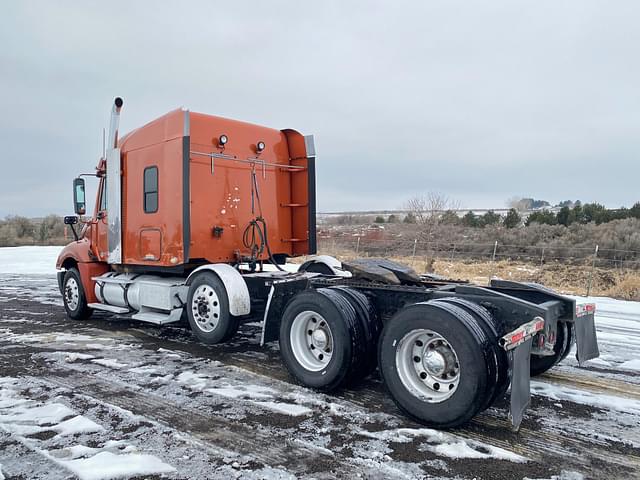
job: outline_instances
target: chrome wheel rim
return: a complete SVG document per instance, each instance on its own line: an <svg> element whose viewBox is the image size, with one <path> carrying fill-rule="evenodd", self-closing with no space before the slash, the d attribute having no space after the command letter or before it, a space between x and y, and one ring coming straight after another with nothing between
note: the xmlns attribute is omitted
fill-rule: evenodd
<svg viewBox="0 0 640 480"><path fill-rule="evenodd" d="M460 377L460 366L456 352L448 341L435 331L424 329L417 329L407 333L399 342L396 351L396 368L400 379L407 390L413 395L429 403L440 403L451 397L458 388Z"/></svg>
<svg viewBox="0 0 640 480"><path fill-rule="evenodd" d="M191 307L196 326L202 331L206 333L212 332L218 325L220 318L221 310L219 298L215 290L210 286L205 284L200 286L196 289L192 298Z"/></svg>
<svg viewBox="0 0 640 480"><path fill-rule="evenodd" d="M67 281L65 287L65 299L68 306L70 310L74 311L78 308L79 302L79 287L77 282L74 277L70 277Z"/></svg>
<svg viewBox="0 0 640 480"><path fill-rule="evenodd" d="M327 367L332 358L334 347L334 341L331 329L323 316L313 311L303 311L296 316L292 323L290 331L290 341L293 354L299 364L304 368L309 371L317 372Z"/></svg>

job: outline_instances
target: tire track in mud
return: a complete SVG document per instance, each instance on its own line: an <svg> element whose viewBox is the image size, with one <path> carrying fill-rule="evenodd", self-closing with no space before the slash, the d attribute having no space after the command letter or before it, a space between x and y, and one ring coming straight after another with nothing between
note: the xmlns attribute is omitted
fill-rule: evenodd
<svg viewBox="0 0 640 480"><path fill-rule="evenodd" d="M593 468L607 470L609 465L614 470L620 466L631 472L640 471L640 451L631 447L621 446L613 448L610 442L598 446L595 438L586 436L579 438L575 433L561 429L564 422L570 422L570 419L560 419L556 427L550 427L548 421L541 425L541 414L530 407L518 433L512 432L504 410L493 408L487 410L475 418L466 426L453 431L457 436L494 445L514 452L538 463L550 463L550 456L554 457L553 463L565 469L583 470L585 465L591 465L594 458L599 462ZM389 403L384 397L386 392L369 390L366 395L358 395L353 392L345 392L341 396L364 408L373 405L378 405L385 409L386 413L399 414L398 410L388 409ZM584 409L584 406L563 401L569 411L572 405L577 410ZM596 410L589 407L585 407L589 410Z"/></svg>
<svg viewBox="0 0 640 480"><path fill-rule="evenodd" d="M52 387L61 387L74 391L80 391L82 395L90 397L97 403L112 405L186 433L194 438L211 446L214 450L227 451L233 454L246 456L267 466L276 467L284 466L290 472L300 474L308 472L312 463L317 463L319 454L334 473L347 477L353 467L341 466L335 457L315 448L310 448L293 441L274 436L272 431L262 430L258 424L244 420L232 420L219 415L210 415L183 404L179 404L148 391L127 389L123 382L115 382L74 371L72 375L47 375L41 378Z"/></svg>
<svg viewBox="0 0 640 480"><path fill-rule="evenodd" d="M511 433L504 409L491 408L474 419L467 427L452 431L455 435L501 447L529 458L532 462L564 470L588 471L587 478L631 478L640 468L640 449L597 437L597 432L577 432L570 428L572 415L591 419L595 430L599 420L590 417L602 409L562 400L563 409L553 413L553 401L536 395L519 433ZM310 462L321 454L318 450L273 438L272 432L260 431L258 422L231 420L197 411L156 396L127 389L124 396L122 382L107 382L90 375L77 379L67 374L47 377L51 383L80 391L100 401L107 400L115 405L174 427L177 421L187 426L190 435L210 445L227 447L235 452L249 455L268 465L281 462L294 472L306 472ZM280 361L277 350L260 348L255 341L257 327L243 328L239 337L229 344L212 347L200 345L191 339L188 333L169 333L131 322L115 324L100 319L96 323L70 324L57 314L50 325L42 324L38 328L46 331L49 327L73 332L98 331L116 337L131 336L140 340L143 348L150 350L161 347L183 352L197 359L214 359L256 374L292 383ZM551 371L538 380L598 393L604 393L636 400L640 399L640 388L622 381L579 374ZM346 400L366 411L379 411L396 417L405 425L406 420L396 408L380 381L368 379L359 385L337 392L333 396ZM343 465L349 460L339 452L334 459L327 459L328 468L347 477L353 473L353 466ZM259 353L263 361L255 361Z"/></svg>
<svg viewBox="0 0 640 480"><path fill-rule="evenodd" d="M564 469L583 470L586 465L592 465L592 469L602 473L623 469L629 472L640 470L640 456L630 448L604 441L598 444L597 439L562 429L562 422L570 420L562 419L554 426L550 426L548 422L540 426L542 416L530 408L528 417L517 433L512 432L504 410L493 408L476 417L468 426L452 431L456 436L497 446L523 456L536 463L548 464L553 456L553 463ZM317 451L290 444L284 447L279 443L275 443L269 434L260 435L252 426L218 417L213 422L199 412L189 411L186 420L184 416L185 407L172 404L161 399L152 399L151 404L147 401L149 393L142 396L122 396L122 386L119 382L93 392L92 396L99 398L110 398L116 405L143 415L147 415L145 408L151 407L158 420L174 425L177 418L194 426L189 432L201 440L211 442L217 445L231 445L230 449L245 454L263 450L269 450L269 456L258 459L264 463L276 461L295 471L302 472L307 466L303 458L312 459L318 455ZM334 396L348 401L364 410L383 412L404 419L386 393L381 382L366 380L366 386L340 391ZM248 359L236 359L229 361L225 358L224 363L272 378L273 368L263 368ZM567 401L562 402L567 405L573 405L577 409L586 407ZM230 436L225 433L229 428L235 430ZM95 378L89 377L89 381L93 381L98 385L105 381L95 382ZM254 442L246 441L247 436L253 436ZM286 373L277 376L287 379ZM222 433L212 431L219 429L226 431ZM234 434L238 431L243 432L238 436ZM597 410L587 406L586 410Z"/></svg>
<svg viewBox="0 0 640 480"><path fill-rule="evenodd" d="M556 458L554 463L565 469L573 468L580 470L596 461L592 468L605 472L621 467L631 472L640 470L640 451L624 445L612 445L611 441L598 445L598 440L592 436L576 436L576 432L564 430L562 424L571 420L562 417L556 427L550 427L549 422L542 424L543 417L530 407L528 417L517 433L512 433L505 409L492 408L475 418L468 426L454 431L456 435L472 440L476 440L510 450L538 463L549 463L549 456ZM335 395L363 408L376 410L402 417L380 381L365 380L364 385L338 392ZM584 375L574 376L551 371L540 379L556 380L567 386L636 399L640 399L640 389L620 381L611 381L609 386L604 380ZM259 374L273 376L273 369L241 358L225 358L224 361ZM566 410L579 410L598 411L599 409L563 400L561 403L567 406ZM286 373L279 372L276 376L285 381L290 380Z"/></svg>
<svg viewBox="0 0 640 480"><path fill-rule="evenodd" d="M605 379L593 376L589 377L585 375L572 373L570 374L555 370L551 370L537 378L541 380L546 380L550 382L573 387L578 387L596 393L606 393L631 399L640 401L640 385L633 384L610 378Z"/></svg>
<svg viewBox="0 0 640 480"><path fill-rule="evenodd" d="M536 462L545 463L549 462L549 456L553 456L557 465L565 468L581 470L595 459L597 463L593 468L605 472L612 468L621 467L630 471L640 470L640 451L624 445L612 446L611 442L599 446L595 437L583 435L578 437L575 432L562 429L563 422L571 422L566 418L561 418L556 426L550 427L550 422L543 422L544 418L533 409L528 409L527 418L517 434L511 431L505 409L491 408L477 417L467 426L453 431L456 435L472 440L476 440L513 451ZM640 388L621 381L601 379L584 375L570 375L552 371L540 377L541 380L551 380L570 387L640 400ZM381 382L367 379L361 385L335 392L335 396L346 400L364 409L379 411L403 418L384 388ZM254 373L285 381L292 381L276 357L271 364L263 363L256 363L254 359L240 357L223 353L217 358L229 365L234 365ZM587 410L593 412L600 409L563 400L561 403L567 406L566 410ZM177 343L171 348L188 352L184 344Z"/></svg>

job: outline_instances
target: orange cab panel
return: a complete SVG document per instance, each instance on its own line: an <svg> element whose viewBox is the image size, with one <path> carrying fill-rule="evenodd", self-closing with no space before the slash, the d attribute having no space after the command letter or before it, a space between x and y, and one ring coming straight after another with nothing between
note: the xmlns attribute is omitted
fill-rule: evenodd
<svg viewBox="0 0 640 480"><path fill-rule="evenodd" d="M259 243L259 233L250 227L253 220L265 225L269 247L274 255L291 256L315 253L315 176L312 158L308 158L303 135L290 129L282 131L208 115L176 110L128 134L119 142L122 158L122 207L123 263L127 265L162 267L176 267L191 263L234 262L239 255L246 257L251 254L252 233ZM265 247L257 256L260 260L269 260Z"/></svg>

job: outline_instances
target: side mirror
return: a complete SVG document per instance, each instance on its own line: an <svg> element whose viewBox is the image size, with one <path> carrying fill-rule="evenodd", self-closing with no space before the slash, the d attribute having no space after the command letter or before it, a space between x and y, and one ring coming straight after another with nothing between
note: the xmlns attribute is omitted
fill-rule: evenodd
<svg viewBox="0 0 640 480"><path fill-rule="evenodd" d="M79 219L78 218L77 216L65 216L64 219L64 224L69 225L75 225L77 224Z"/></svg>
<svg viewBox="0 0 640 480"><path fill-rule="evenodd" d="M78 215L84 215L86 210L85 193L85 183L84 179L80 178L75 178L73 182L74 208L75 213Z"/></svg>

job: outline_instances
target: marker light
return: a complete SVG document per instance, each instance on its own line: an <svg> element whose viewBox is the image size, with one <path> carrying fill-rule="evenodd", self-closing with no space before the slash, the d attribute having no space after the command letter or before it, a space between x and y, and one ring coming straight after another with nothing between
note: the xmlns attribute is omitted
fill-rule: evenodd
<svg viewBox="0 0 640 480"><path fill-rule="evenodd" d="M228 141L228 136L223 134L219 136L218 143L220 147L225 146Z"/></svg>
<svg viewBox="0 0 640 480"><path fill-rule="evenodd" d="M265 148L266 145L265 144L263 141L258 141L256 145L256 149L257 153L258 153L262 152Z"/></svg>

